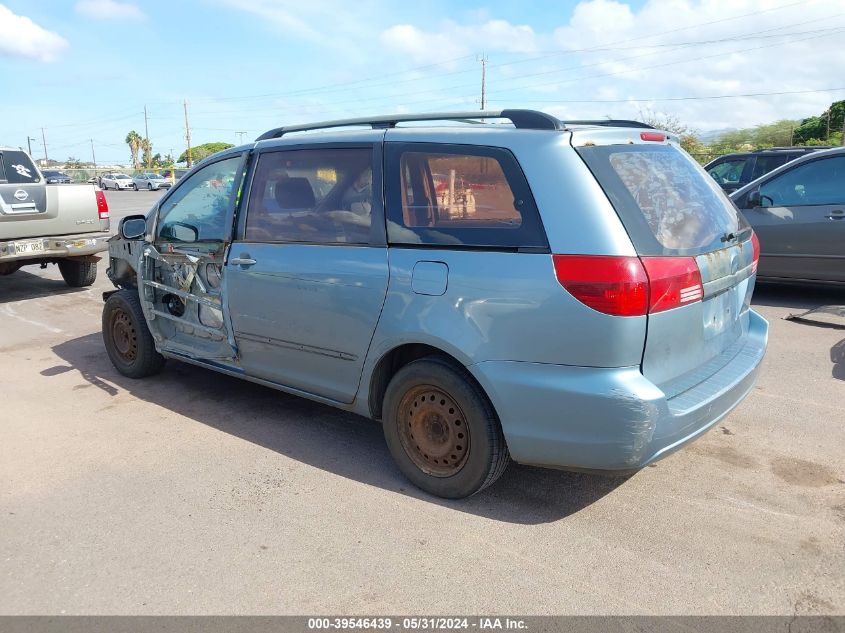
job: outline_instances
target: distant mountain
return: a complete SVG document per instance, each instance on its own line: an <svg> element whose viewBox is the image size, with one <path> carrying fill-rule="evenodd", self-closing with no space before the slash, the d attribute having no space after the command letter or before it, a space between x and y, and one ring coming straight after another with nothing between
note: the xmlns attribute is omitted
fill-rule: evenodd
<svg viewBox="0 0 845 633"><path fill-rule="evenodd" d="M740 128L729 127L731 128L725 128L713 130L709 130L701 133L698 136L700 141L704 143L709 143L715 140L724 134L735 131Z"/></svg>

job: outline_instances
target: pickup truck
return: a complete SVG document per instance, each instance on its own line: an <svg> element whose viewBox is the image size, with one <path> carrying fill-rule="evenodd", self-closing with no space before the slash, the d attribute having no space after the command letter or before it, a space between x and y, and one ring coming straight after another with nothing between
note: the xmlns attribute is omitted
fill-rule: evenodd
<svg viewBox="0 0 845 633"><path fill-rule="evenodd" d="M89 286L96 281L98 253L108 249L107 240L110 236L109 211L105 196L100 189L91 184L49 185L26 152L20 149L0 147L0 275L12 274L23 266L57 264L64 280L71 287Z"/></svg>

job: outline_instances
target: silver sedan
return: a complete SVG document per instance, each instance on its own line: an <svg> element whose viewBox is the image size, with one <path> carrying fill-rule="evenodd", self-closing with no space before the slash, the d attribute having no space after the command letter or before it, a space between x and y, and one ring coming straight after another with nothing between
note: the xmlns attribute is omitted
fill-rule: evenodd
<svg viewBox="0 0 845 633"><path fill-rule="evenodd" d="M144 173L133 177L133 189L138 190L142 188L150 190L167 189L171 187L172 185L171 181L158 174L152 173Z"/></svg>

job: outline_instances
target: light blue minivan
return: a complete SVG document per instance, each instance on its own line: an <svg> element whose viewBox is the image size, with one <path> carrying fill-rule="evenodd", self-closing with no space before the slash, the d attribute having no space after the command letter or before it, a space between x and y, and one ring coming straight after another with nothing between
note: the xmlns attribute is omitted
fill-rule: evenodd
<svg viewBox="0 0 845 633"><path fill-rule="evenodd" d="M119 372L135 379L160 371L166 358L184 361L312 399L382 421L387 444L400 470L416 485L432 494L459 499L493 484L510 462L589 471L632 471L661 458L710 429L750 392L766 348L768 323L750 308L759 250L754 233L713 180L679 146L675 136L632 121L562 121L538 111L506 110L356 119L273 129L251 144L216 153L183 177L146 216L127 217L110 243L109 277L118 289L105 295L103 337L110 358Z"/></svg>

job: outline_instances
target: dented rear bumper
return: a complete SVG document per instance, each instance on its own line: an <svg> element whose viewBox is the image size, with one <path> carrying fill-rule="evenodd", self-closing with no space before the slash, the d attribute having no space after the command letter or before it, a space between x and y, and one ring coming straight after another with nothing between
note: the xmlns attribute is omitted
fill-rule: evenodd
<svg viewBox="0 0 845 633"><path fill-rule="evenodd" d="M751 310L748 332L737 345L728 350L705 372L687 378L686 388L670 398L658 387L642 375L639 367L596 368L502 361L482 362L468 367L489 395L499 415L511 456L516 462L552 467L597 470L629 470L638 469L662 458L703 434L737 406L753 388L767 344L768 322Z"/></svg>

